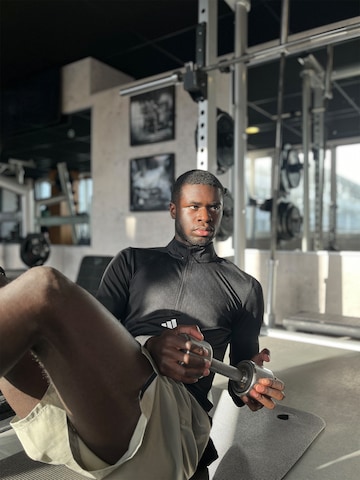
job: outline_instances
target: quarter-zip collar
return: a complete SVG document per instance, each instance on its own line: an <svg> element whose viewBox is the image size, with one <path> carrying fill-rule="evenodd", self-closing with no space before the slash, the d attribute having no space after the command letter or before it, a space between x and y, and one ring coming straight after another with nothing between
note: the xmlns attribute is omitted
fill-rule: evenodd
<svg viewBox="0 0 360 480"><path fill-rule="evenodd" d="M205 246L188 246L183 243L178 241L174 238L167 246L166 248L171 256L182 260L187 259L191 257L199 263L207 263L209 262L218 261L219 258L216 253L212 242Z"/></svg>

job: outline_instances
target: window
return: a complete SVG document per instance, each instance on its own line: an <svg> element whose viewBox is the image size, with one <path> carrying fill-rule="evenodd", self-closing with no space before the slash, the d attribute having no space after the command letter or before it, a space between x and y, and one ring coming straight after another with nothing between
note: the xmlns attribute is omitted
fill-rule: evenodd
<svg viewBox="0 0 360 480"><path fill-rule="evenodd" d="M328 248L326 235L333 224L331 216L336 212L336 234L339 238L339 248L353 250L355 245L359 245L356 249L360 249L359 238L356 244L356 239L360 232L360 144L353 144L349 145L338 145L332 150L326 150L324 162L323 207L322 212L322 225L324 248ZM247 208L247 235L249 239L254 241L263 238L270 239L271 229L271 214L258 208L267 199L271 199L271 167L272 159L270 155L257 157L252 153L252 157L247 159L246 170L246 182L249 195L249 204ZM314 232L315 228L316 200L315 165L311 151L309 157L309 202L310 207L309 216L310 231ZM303 173L299 186L289 190L284 199L298 207L302 215L304 206ZM336 206L335 211L331 195L331 175L332 155L336 155ZM299 153L300 161L303 162L303 155ZM348 241L351 237L352 241Z"/></svg>
<svg viewBox="0 0 360 480"><path fill-rule="evenodd" d="M345 145L336 147L336 173L337 195L337 232L340 234L360 234L360 144Z"/></svg>

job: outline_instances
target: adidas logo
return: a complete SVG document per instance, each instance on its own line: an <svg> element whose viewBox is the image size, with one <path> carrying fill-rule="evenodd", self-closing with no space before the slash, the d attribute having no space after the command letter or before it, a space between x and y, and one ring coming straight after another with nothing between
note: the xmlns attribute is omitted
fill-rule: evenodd
<svg viewBox="0 0 360 480"><path fill-rule="evenodd" d="M164 327L166 328L173 329L177 327L177 321L176 319L172 319L170 320L165 322L160 325Z"/></svg>

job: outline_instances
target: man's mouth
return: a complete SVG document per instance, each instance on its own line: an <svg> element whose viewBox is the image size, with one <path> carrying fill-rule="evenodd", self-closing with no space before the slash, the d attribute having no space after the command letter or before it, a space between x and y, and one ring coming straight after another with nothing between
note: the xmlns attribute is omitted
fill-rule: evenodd
<svg viewBox="0 0 360 480"><path fill-rule="evenodd" d="M200 236L204 236L206 237L212 235L213 231L213 229L204 227L198 227L195 229L195 233Z"/></svg>

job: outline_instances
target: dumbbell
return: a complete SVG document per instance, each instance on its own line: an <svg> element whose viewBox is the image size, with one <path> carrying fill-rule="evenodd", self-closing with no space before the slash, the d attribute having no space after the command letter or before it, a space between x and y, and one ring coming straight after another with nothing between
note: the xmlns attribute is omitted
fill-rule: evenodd
<svg viewBox="0 0 360 480"><path fill-rule="evenodd" d="M205 341L199 341L185 334L186 339L191 342L191 349L184 352L188 354L200 356L210 361L210 371L219 374L228 378L234 382L232 386L234 391L239 397L245 395L250 391L260 378L274 378L274 374L271 370L256 364L250 360L244 360L240 362L235 366L229 365L214 358L213 357L213 351L211 345Z"/></svg>

